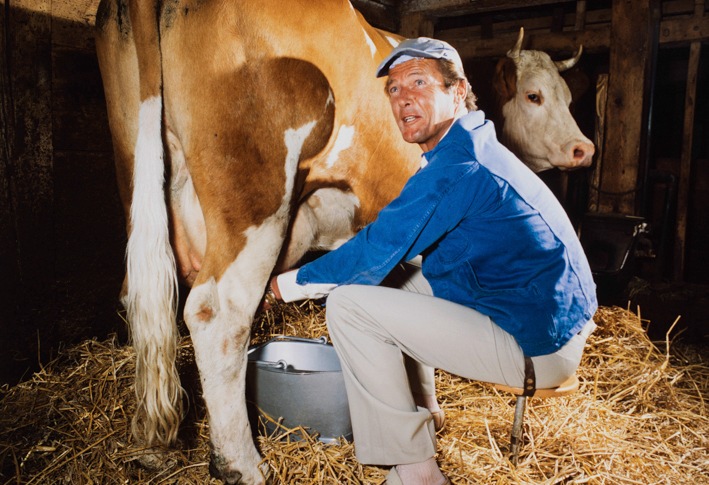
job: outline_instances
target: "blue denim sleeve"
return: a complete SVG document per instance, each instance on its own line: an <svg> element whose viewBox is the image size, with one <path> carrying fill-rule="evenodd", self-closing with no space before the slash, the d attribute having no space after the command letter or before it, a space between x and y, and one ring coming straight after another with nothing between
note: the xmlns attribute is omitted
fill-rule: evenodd
<svg viewBox="0 0 709 485"><path fill-rule="evenodd" d="M455 194L468 192L454 189L471 169L467 166L435 168L430 165L414 175L405 186L400 195L382 210L375 221L371 223L340 247L303 266L298 272L297 283L302 284L312 283L361 284L375 285L380 283L398 263L412 258L424 251L458 223L464 215L470 200L457 203L445 199L458 198ZM444 201L445 210L438 210Z"/></svg>

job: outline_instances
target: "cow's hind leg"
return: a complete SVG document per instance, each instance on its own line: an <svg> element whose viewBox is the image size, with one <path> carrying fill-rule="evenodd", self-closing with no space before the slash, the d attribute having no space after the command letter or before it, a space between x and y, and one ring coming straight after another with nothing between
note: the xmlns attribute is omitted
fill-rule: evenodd
<svg viewBox="0 0 709 485"><path fill-rule="evenodd" d="M293 59L277 59L245 67L228 79L216 79L214 89L225 93L225 99L237 92L248 93L248 99L235 102L228 113L220 110L223 99L213 106L214 112L204 122L208 127L206 143L187 152L187 160L204 213L207 232L207 246L202 268L185 305L185 319L191 334L208 412L213 453L211 471L227 483L255 484L264 482L257 465L261 460L254 445L246 411L245 388L246 355L253 317L284 241L297 188L299 163L317 154L327 144L334 120L334 105L328 82L313 64Z"/></svg>

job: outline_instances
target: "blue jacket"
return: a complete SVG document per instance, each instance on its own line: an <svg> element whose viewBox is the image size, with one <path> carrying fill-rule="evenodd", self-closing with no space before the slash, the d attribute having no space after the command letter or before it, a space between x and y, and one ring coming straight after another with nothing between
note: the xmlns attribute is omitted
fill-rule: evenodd
<svg viewBox="0 0 709 485"><path fill-rule="evenodd" d="M424 155L429 163L409 179L399 196L381 211L376 220L339 248L302 267L297 274L297 284L321 283L378 285L398 263L422 254L422 269L436 296L467 306L489 316L495 323L514 336L525 354L531 357L556 352L591 319L597 308L595 286L589 265L576 234L564 210L544 183L497 140L493 123L485 120L483 111L474 111L457 120L436 147Z"/></svg>

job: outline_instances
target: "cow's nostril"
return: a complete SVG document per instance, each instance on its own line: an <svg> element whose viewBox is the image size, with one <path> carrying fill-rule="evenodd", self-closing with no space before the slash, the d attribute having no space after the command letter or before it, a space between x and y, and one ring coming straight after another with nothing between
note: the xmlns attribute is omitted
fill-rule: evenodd
<svg viewBox="0 0 709 485"><path fill-rule="evenodd" d="M593 144L580 142L579 143L572 145L571 152L573 160L577 162L586 163L586 162L590 163L590 160L596 150Z"/></svg>

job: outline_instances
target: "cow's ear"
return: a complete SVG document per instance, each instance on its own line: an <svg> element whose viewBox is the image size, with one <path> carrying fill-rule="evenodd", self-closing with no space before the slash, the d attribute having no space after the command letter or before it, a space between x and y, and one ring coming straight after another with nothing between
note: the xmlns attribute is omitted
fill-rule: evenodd
<svg viewBox="0 0 709 485"><path fill-rule="evenodd" d="M516 66L513 60L507 57L500 59L497 63L493 85L501 105L503 105L508 101L514 97L516 93Z"/></svg>

